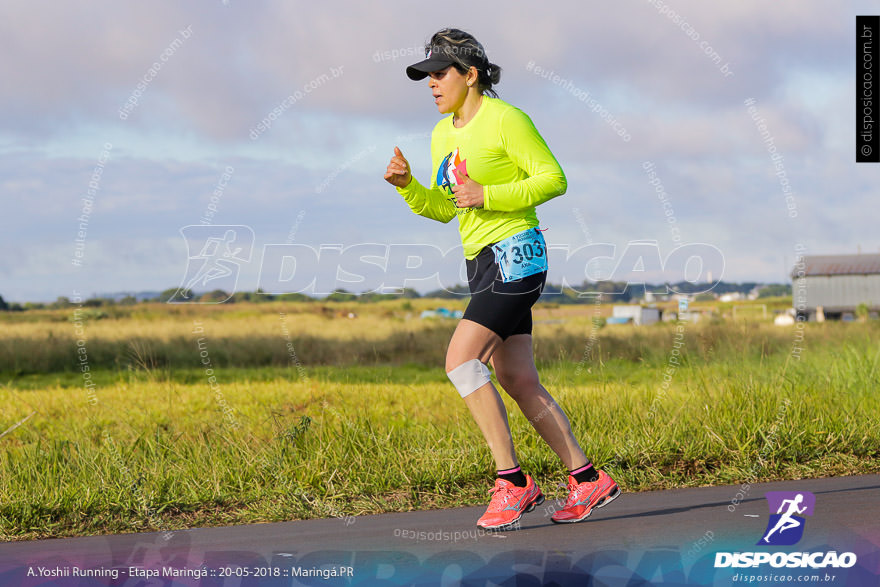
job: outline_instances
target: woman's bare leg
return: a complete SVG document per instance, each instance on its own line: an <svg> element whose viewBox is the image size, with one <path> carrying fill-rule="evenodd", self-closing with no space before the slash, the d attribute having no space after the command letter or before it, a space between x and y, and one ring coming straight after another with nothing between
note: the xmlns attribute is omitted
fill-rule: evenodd
<svg viewBox="0 0 880 587"><path fill-rule="evenodd" d="M464 397L464 401L481 431L495 459L497 470L506 470L518 466L507 417L506 409L498 392L492 382L489 382ZM489 329L473 321L461 319L449 344L446 359L446 369L447 373L469 360L477 359L486 364L495 350L501 343L500 337Z"/></svg>
<svg viewBox="0 0 880 587"><path fill-rule="evenodd" d="M501 386L517 403L523 413L535 429L560 458L570 471L582 466L589 462L573 434L569 420L558 404L541 384L534 362L531 334L521 334L511 336L498 346L492 356L492 363L495 374Z"/></svg>

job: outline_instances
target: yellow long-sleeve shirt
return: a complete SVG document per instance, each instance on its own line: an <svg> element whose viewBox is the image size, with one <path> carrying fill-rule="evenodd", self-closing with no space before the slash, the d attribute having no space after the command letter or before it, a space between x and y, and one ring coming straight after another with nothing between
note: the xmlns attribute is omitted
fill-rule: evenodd
<svg viewBox="0 0 880 587"><path fill-rule="evenodd" d="M529 117L519 109L499 99L482 96L482 103L474 116L464 127L456 128L452 122L452 115L443 118L434 128L431 141L432 175L430 186L426 188L413 177L409 185L398 190L414 213L446 223L458 215L460 233L466 259L473 259L483 247L539 225L534 207L566 192L567 183L563 171ZM452 165L460 170L465 167L469 177L484 186L484 204L482 208L456 208L451 192L437 182L438 173L456 183ZM448 160L450 168L441 169L441 164Z"/></svg>

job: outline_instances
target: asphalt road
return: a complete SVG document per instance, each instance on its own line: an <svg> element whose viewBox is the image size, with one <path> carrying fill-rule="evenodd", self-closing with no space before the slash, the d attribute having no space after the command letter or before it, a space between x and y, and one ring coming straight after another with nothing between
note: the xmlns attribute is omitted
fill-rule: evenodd
<svg viewBox="0 0 880 587"><path fill-rule="evenodd" d="M859 476L624 494L584 522L570 525L551 524L550 515L558 506L549 500L524 517L519 529L489 534L473 525L485 508L479 507L179 531L9 543L0 545L0 586L183 585L194 586L285 585L690 585L789 584L880 585L880 475ZM776 491L811 492L816 498L813 515L804 517L803 537L792 546L755 546L766 532L770 512L765 493ZM816 553L853 553L856 562L848 567L777 568L769 561L756 568L715 567L719 552ZM823 554L813 561L828 562Z"/></svg>

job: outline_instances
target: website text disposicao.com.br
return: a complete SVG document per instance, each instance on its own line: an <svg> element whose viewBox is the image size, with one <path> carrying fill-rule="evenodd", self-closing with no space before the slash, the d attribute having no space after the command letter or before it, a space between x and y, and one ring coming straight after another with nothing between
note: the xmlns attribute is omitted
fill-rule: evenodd
<svg viewBox="0 0 880 587"><path fill-rule="evenodd" d="M829 573L817 574L802 574L798 575L788 574L776 574L772 573L768 574L751 575L743 573L737 573L731 578L732 582L748 584L754 583L765 584L774 584L787 585L795 583L806 583L810 584L823 583L835 583L843 585L843 581L837 582L837 576Z"/></svg>

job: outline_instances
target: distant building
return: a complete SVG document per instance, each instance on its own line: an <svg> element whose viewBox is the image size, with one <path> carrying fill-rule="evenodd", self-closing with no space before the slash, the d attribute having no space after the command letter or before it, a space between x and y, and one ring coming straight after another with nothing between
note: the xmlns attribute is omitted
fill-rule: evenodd
<svg viewBox="0 0 880 587"><path fill-rule="evenodd" d="M660 312L658 308L652 308L635 305L614 305L612 309L612 316L608 323L625 323L631 321L636 325L650 324L655 323L660 320Z"/></svg>
<svg viewBox="0 0 880 587"><path fill-rule="evenodd" d="M815 320L817 315L830 319L842 319L854 313L859 305L866 304L870 312L880 311L880 254L856 254L854 255L810 255L800 258L792 271L792 280L793 307L799 316L805 316L807 320Z"/></svg>

